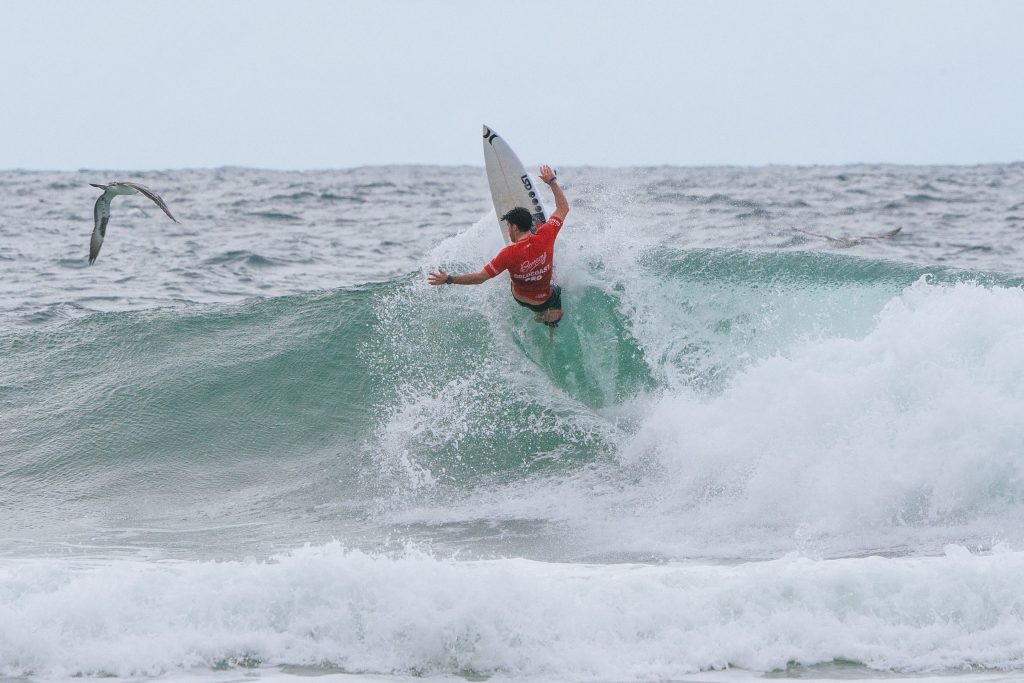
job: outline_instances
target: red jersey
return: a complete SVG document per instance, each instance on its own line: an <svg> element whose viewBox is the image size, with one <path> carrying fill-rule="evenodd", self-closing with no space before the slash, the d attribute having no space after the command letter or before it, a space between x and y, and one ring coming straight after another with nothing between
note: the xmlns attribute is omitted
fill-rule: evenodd
<svg viewBox="0 0 1024 683"><path fill-rule="evenodd" d="M545 301L550 297L553 265L553 250L555 240L563 224L563 220L553 217L538 228L536 234L531 234L524 239L506 246L484 268L487 273L493 277L506 270L509 272L513 294L519 298L538 303Z"/></svg>

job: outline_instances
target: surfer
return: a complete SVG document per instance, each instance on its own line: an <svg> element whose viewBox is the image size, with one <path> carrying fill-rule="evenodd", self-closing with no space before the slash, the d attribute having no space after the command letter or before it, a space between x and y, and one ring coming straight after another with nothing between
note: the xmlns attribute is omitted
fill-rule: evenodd
<svg viewBox="0 0 1024 683"><path fill-rule="evenodd" d="M506 223L511 243L503 249L478 273L450 274L440 268L427 278L431 285L455 284L462 285L476 285L481 284L507 270L510 276L512 296L518 304L534 311L536 320L553 328L557 326L563 315L560 286L552 284L554 242L569 210L569 205L553 171L547 164L540 167L540 177L550 188L555 200L556 207L550 218L532 233L533 219L530 211L523 207L515 207L500 218Z"/></svg>

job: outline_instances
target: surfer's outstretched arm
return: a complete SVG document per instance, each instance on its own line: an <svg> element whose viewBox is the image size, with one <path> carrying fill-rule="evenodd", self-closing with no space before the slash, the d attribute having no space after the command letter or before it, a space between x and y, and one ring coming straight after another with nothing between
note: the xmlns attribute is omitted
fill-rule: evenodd
<svg viewBox="0 0 1024 683"><path fill-rule="evenodd" d="M540 168L540 177L551 189L555 199L556 207L551 216L563 221L569 211L569 205L565 196L559 185L555 174L549 165L542 165Z"/></svg>
<svg viewBox="0 0 1024 683"><path fill-rule="evenodd" d="M458 275L445 273L447 272L439 267L436 273L430 273L428 277L429 284L436 286L446 284L473 285L480 284L489 280L492 276L484 270L477 273L459 274Z"/></svg>

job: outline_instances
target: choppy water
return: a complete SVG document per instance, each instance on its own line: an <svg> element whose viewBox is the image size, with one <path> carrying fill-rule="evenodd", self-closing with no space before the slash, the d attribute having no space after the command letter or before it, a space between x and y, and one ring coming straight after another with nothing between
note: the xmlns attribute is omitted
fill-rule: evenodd
<svg viewBox="0 0 1024 683"><path fill-rule="evenodd" d="M362 676L625 681L776 675L841 677L937 674L998 681L1024 673L1024 428L1024 164L966 167L562 169L572 209L555 258L568 315L554 342L509 298L504 280L475 287L430 288L424 274L436 266L476 271L502 244L480 168L397 167L297 173L233 169L141 173L0 172L0 454L0 675L41 679L105 675L223 680L223 676L313 673L363 681ZM86 266L96 181L141 181L161 193L182 224L176 225L142 197L117 197L99 261ZM875 234L900 226L898 236L842 249L824 238Z"/></svg>

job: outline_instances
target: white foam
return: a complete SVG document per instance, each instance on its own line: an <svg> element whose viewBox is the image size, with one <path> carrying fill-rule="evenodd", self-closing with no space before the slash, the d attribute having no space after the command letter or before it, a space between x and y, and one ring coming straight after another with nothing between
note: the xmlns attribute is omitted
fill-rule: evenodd
<svg viewBox="0 0 1024 683"><path fill-rule="evenodd" d="M863 338L832 338L805 342L737 374L721 394L708 397L685 391L666 393L622 455L628 462L654 462L661 470L664 494L706 505L704 512L788 530L868 533L894 527L967 525L989 514L1011 525L1020 518L1024 481L1020 458L1024 437L1024 290L990 289L971 284L941 287L921 281L891 301L879 315L875 328Z"/></svg>
<svg viewBox="0 0 1024 683"><path fill-rule="evenodd" d="M572 565L513 560L463 562L433 558L411 550L398 557L373 556L331 545L300 549L267 562L172 562L27 560L0 564L0 672L9 676L63 677L78 674L150 675L211 668L219 663L329 666L364 674L450 675L468 672L557 677L569 680L672 680L694 672L731 667L759 671L847 659L878 669L925 671L978 667L1013 669L1024 667L1024 615L1019 600L1024 554L1003 549L981 557L952 546L941 557L818 561L795 556L774 561L736 565Z"/></svg>
<svg viewBox="0 0 1024 683"><path fill-rule="evenodd" d="M393 518L400 522L445 523L475 520L540 519L561 526L566 537L560 558L659 555L667 557L768 558L796 550L829 557L874 552L934 552L951 541L987 548L1000 541L1024 544L1024 476L1020 461L1024 437L1024 291L974 285L936 286L922 280L889 301L864 336L809 338L737 371L719 393L699 393L686 387L666 389L650 399L637 432L604 433L605 442L619 442L618 463L475 490L465 498L401 511Z"/></svg>

